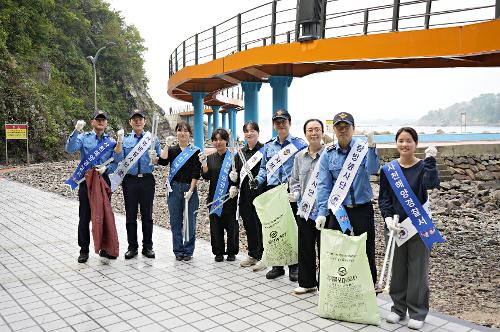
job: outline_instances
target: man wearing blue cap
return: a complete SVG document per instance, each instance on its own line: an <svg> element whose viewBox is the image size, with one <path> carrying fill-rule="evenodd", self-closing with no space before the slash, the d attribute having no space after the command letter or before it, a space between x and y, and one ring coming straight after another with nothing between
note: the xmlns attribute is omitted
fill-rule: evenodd
<svg viewBox="0 0 500 332"><path fill-rule="evenodd" d="M149 258L155 258L155 253L153 249L152 235L153 229L153 221L152 217L155 188L155 180L153 174L154 166L158 161L161 150L159 141L152 138L150 133L144 131L145 121L145 115L143 110L135 110L130 113L129 123L132 128L132 132L125 136L123 144L123 156L132 163L123 179L122 185L125 204L126 218L126 225L128 244L128 250L125 254L125 259L131 259L138 255L137 224L138 205L140 207L142 226L143 239L142 241L143 245L142 254ZM139 149L131 153L130 152L140 143ZM154 150L149 150L150 144L154 144Z"/></svg>
<svg viewBox="0 0 500 332"><path fill-rule="evenodd" d="M82 132L85 125L85 120L79 120L76 122L75 129L68 138L65 148L67 152L72 154L79 151L81 160L87 159L91 151L95 149L97 145L104 144L104 140L110 137L104 132L108 123L108 114L100 110L93 113L91 124L93 130L89 132ZM83 177L83 181L79 185L78 194L79 206L78 243L80 247L80 254L78 258L78 263L85 263L88 259L89 255L90 235L89 225L91 218L91 211L86 182ZM110 150L102 154L97 161L94 167L103 177L106 182L110 185L110 180L108 174L112 172L116 162L121 160L122 144L124 134L122 129L117 132L117 143L114 150ZM101 249L100 256L108 258L115 259L116 257L111 256L105 251ZM111 156L116 161L108 166L103 164L111 158Z"/></svg>
<svg viewBox="0 0 500 332"><path fill-rule="evenodd" d="M267 185L266 190L269 190L281 184L288 182L291 175L296 153L307 146L306 142L300 138L292 136L289 132L291 125L291 117L288 111L284 109L280 109L274 113L272 118L273 126L278 135L265 143L263 155L259 172L253 181L248 182L250 189L256 189L267 181ZM274 279L285 274L284 266L273 266L271 270L266 275L266 279ZM298 264L289 265L289 280L295 282L298 280ZM297 212L297 202L290 202L294 217ZM259 263L253 271L257 271L261 268L265 268Z"/></svg>
<svg viewBox="0 0 500 332"><path fill-rule="evenodd" d="M376 281L374 212L372 202L373 195L370 183L370 175L378 172L380 166L378 154L374 142L374 137L372 132L367 135L367 141L353 138L355 127L353 116L345 111L334 115L334 131L338 139L338 143L328 146L320 158L320 169L317 188L318 216L316 220L316 226L319 230L324 227L339 230L343 229L347 232L353 231L356 236L367 232L366 251L374 285ZM345 225L351 224L347 227L341 227Z"/></svg>

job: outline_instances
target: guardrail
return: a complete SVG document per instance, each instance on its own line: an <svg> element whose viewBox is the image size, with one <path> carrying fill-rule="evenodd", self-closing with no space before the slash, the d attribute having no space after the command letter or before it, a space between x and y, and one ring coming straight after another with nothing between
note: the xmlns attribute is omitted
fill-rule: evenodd
<svg viewBox="0 0 500 332"><path fill-rule="evenodd" d="M355 1L345 0L323 0L324 9L321 21L321 38L331 38L387 32L421 29L459 25L482 22L500 18L500 0L479 0L469 1L470 6L465 7L458 5L456 0L415 0L409 1L393 0L392 4L371 7L359 9L344 9L355 6ZM241 51L270 44L290 43L299 40L300 32L297 23L297 6L298 0L274 0L238 14L182 41L171 54L169 61L169 77L184 67L208 62Z"/></svg>

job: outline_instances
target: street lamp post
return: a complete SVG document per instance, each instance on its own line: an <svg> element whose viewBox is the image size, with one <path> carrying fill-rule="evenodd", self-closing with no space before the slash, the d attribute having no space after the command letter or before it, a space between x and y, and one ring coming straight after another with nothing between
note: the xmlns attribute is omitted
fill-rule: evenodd
<svg viewBox="0 0 500 332"><path fill-rule="evenodd" d="M108 47L115 45L117 44L113 42L107 42L106 44L97 51L94 57L92 56L87 56L87 58L91 61L93 65L94 81L94 110L97 111L97 102L96 87L97 83L96 74L96 63L101 52Z"/></svg>

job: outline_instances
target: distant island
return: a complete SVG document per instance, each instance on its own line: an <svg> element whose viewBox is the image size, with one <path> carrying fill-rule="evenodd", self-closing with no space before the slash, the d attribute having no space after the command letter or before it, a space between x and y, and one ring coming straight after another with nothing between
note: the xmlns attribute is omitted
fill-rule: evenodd
<svg viewBox="0 0 500 332"><path fill-rule="evenodd" d="M454 104L444 109L432 110L416 121L416 125L427 126L460 126L461 117L461 113L466 113L466 120L467 126L500 126L500 94L483 94L469 101Z"/></svg>

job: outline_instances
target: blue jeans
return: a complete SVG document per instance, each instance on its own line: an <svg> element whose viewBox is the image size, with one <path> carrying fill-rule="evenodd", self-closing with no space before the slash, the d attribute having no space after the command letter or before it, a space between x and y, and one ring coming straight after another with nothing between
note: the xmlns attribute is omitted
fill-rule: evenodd
<svg viewBox="0 0 500 332"><path fill-rule="evenodd" d="M184 193L188 191L190 187L190 183L174 182L170 185L173 191L170 193L167 201L169 210L170 220L173 242L173 251L176 256L193 256L195 246L196 230L196 221L194 215L194 211L199 207L199 198L197 190L194 191L189 201L188 206L189 234L190 232L189 240L187 243L183 243L183 237L182 232L184 212Z"/></svg>

